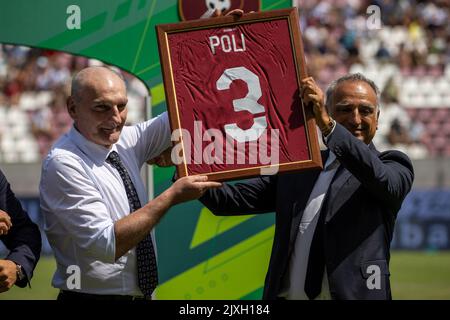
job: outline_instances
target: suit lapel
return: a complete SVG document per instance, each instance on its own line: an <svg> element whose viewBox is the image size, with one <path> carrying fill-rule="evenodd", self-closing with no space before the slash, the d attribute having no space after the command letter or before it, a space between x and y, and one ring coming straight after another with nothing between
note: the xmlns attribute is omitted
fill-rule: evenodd
<svg viewBox="0 0 450 320"><path fill-rule="evenodd" d="M336 213L342 206L353 194L357 190L361 184L347 169L343 168L339 168L340 172L338 171L335 178L330 187L326 196L324 205L326 212L326 222L332 219Z"/></svg>
<svg viewBox="0 0 450 320"><path fill-rule="evenodd" d="M342 206L354 193L361 185L361 184L346 168L340 167L331 185L327 195L324 201L326 206L324 209L327 210L326 222L330 221L336 213ZM373 143L369 143L369 149L374 152L378 155L380 154L376 149Z"/></svg>

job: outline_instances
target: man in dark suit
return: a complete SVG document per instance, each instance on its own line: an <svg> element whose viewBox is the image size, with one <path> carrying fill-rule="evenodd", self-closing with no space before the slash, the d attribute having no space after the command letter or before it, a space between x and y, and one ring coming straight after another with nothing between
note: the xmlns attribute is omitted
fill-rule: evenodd
<svg viewBox="0 0 450 320"><path fill-rule="evenodd" d="M221 189L208 190L200 200L216 215L255 214L276 211L276 227L270 263L265 282L263 299L391 299L389 276L390 242L392 238L396 216L406 195L410 191L414 176L412 164L406 155L398 151L378 152L371 142L376 132L379 114L378 89L374 83L359 73L343 77L332 83L327 92L326 106L323 94L312 78L302 80L301 94L306 105L312 106L317 124L322 132L328 150L321 152L325 169L274 176L263 176L232 185L225 184Z"/></svg>
<svg viewBox="0 0 450 320"><path fill-rule="evenodd" d="M32 222L11 189L10 186L3 173L0 170L0 239L10 251L5 259L0 259L0 292L8 291L14 284L22 288L29 284L32 277L33 271L39 259L41 250L41 236L37 225Z"/></svg>

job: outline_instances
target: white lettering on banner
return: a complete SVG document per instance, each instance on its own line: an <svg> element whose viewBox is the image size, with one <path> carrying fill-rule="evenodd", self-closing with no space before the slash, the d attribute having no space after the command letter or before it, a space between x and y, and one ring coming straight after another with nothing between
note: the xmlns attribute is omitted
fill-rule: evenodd
<svg viewBox="0 0 450 320"><path fill-rule="evenodd" d="M398 221L396 227L393 239L391 245L392 248L397 249L410 249L414 250L423 249L449 249L450 245L449 241L450 231L450 223L446 221L429 223L421 222Z"/></svg>
<svg viewBox="0 0 450 320"><path fill-rule="evenodd" d="M401 234L401 242L406 246L409 248L418 248L422 245L424 238L423 232L422 231L419 225L414 224L410 223L405 223L401 225L400 224Z"/></svg>
<svg viewBox="0 0 450 320"><path fill-rule="evenodd" d="M428 246L439 249L444 248L448 248L448 240L447 227L444 225L438 224L434 224L429 227L428 237Z"/></svg>

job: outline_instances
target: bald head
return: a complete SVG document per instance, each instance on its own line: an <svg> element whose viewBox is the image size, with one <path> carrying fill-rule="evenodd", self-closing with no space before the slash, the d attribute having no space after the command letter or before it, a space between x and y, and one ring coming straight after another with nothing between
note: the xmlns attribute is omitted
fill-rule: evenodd
<svg viewBox="0 0 450 320"><path fill-rule="evenodd" d="M67 108L70 115L74 121L75 128L88 140L95 143L109 148L118 141L122 129L126 121L127 113L127 96L125 83L118 74L108 68L100 67L90 67L80 71L72 80L71 96L67 100Z"/></svg>
<svg viewBox="0 0 450 320"><path fill-rule="evenodd" d="M83 95L94 90L94 93L100 87L117 85L115 86L123 86L125 89L125 84L122 79L120 75L108 68L104 67L87 67L79 72L73 77L71 87L71 95L74 100L79 101Z"/></svg>

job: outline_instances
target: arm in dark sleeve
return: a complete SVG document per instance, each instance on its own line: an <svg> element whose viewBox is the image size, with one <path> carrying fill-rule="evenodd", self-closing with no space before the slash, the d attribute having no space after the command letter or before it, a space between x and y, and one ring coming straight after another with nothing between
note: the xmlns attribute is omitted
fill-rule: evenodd
<svg viewBox="0 0 450 320"><path fill-rule="evenodd" d="M245 182L232 185L224 183L222 188L208 190L199 200L216 215L239 215L263 213L275 211L276 185L276 176L265 176L246 180Z"/></svg>
<svg viewBox="0 0 450 320"><path fill-rule="evenodd" d="M20 287L25 287L32 277L33 271L39 259L41 250L41 236L37 225L32 222L28 215L23 209L19 201L15 196L10 187L4 175L0 171L0 208L8 214L11 218L12 226L7 235L0 237L5 245L10 251L8 255L5 259L10 260L22 266L26 278L15 283Z"/></svg>
<svg viewBox="0 0 450 320"><path fill-rule="evenodd" d="M388 151L379 155L374 152L364 143L356 138L340 124L336 124L335 130L327 139L327 144L331 151L333 151L343 166L355 176L361 183L366 188L379 200L399 209L403 200L411 189L414 178L414 173L411 161L408 156L399 151Z"/></svg>

